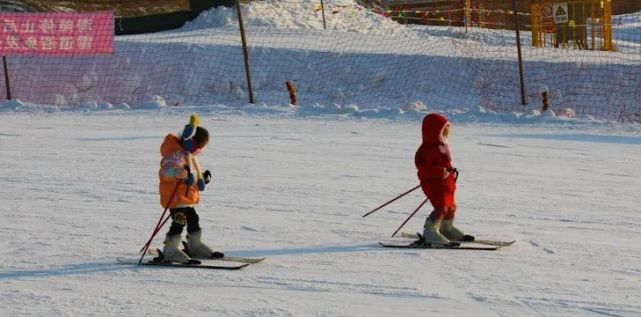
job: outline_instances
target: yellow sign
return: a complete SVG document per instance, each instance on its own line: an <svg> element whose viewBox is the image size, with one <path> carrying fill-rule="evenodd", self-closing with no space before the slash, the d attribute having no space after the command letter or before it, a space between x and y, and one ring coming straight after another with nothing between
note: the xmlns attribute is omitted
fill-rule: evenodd
<svg viewBox="0 0 641 317"><path fill-rule="evenodd" d="M568 23L569 19L568 10L568 6L567 2L561 2L559 3L554 3L553 6L553 10L554 20L556 24Z"/></svg>

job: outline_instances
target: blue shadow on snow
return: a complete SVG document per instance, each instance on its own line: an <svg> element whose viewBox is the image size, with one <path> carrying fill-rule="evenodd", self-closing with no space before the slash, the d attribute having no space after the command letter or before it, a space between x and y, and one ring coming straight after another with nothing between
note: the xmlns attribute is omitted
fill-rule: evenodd
<svg viewBox="0 0 641 317"><path fill-rule="evenodd" d="M120 271L130 270L137 265L124 265L114 261L104 262L82 263L44 269L24 270L0 272L0 281L5 280L25 278L46 278L50 277L71 275ZM252 256L256 257L265 256L292 255L297 255L327 253L343 253L373 251L380 251L384 249L376 244L368 243L370 244L349 245L341 246L328 246L306 247L256 250L247 250L225 251L229 255L245 257Z"/></svg>
<svg viewBox="0 0 641 317"><path fill-rule="evenodd" d="M225 252L231 256L249 257L251 256L256 257L260 257L284 255L298 255L309 254L332 253L347 253L354 252L377 251L384 250L377 244L368 243L370 244L347 245L343 246L325 246L309 247L287 248L274 249L254 250L243 250L227 251Z"/></svg>
<svg viewBox="0 0 641 317"><path fill-rule="evenodd" d="M127 137L110 137L88 138L79 138L76 140L81 141L88 141L92 142L97 141L133 141L149 139L161 139L164 137L160 136L131 136Z"/></svg>
<svg viewBox="0 0 641 317"><path fill-rule="evenodd" d="M641 145L641 137L626 136L604 135L576 134L503 134L494 136L498 137L511 138L534 139L554 140L565 141L589 142L598 143L623 144Z"/></svg>
<svg viewBox="0 0 641 317"><path fill-rule="evenodd" d="M44 269L38 269L18 271L12 271L0 272L0 280L6 280L24 278L46 278L50 277L71 275L93 273L98 273L128 270L132 268L130 266L119 264L113 260L109 262L104 262L82 263Z"/></svg>

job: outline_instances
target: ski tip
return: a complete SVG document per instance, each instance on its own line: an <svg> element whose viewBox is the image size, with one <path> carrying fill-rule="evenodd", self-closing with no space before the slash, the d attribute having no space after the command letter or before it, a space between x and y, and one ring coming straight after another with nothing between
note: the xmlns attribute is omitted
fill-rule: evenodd
<svg viewBox="0 0 641 317"><path fill-rule="evenodd" d="M481 240L476 240L471 242L472 244L476 243L477 244L491 245L495 246L504 247L509 246L515 243L516 241L517 240L507 241L491 240L487 240L479 239Z"/></svg>

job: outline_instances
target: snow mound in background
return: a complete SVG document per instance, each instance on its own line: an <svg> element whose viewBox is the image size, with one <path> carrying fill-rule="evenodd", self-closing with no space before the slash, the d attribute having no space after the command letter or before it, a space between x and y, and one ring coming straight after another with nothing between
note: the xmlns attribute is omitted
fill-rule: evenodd
<svg viewBox="0 0 641 317"><path fill-rule="evenodd" d="M612 17L613 28L616 40L628 41L629 42L641 43L641 39L638 35L641 31L641 11L635 13L618 15Z"/></svg>
<svg viewBox="0 0 641 317"><path fill-rule="evenodd" d="M323 16L319 1L304 0L304 1L294 3L274 1L253 2L248 5L242 5L241 9L243 13L244 24L247 29L256 28L289 29L315 29L320 30L324 29L323 22ZM388 18L382 16L358 4L352 0L342 0L325 3L325 22L327 29L351 32L373 34L383 34L387 35L401 33L413 33L414 31ZM196 30L218 27L237 26L236 8L220 6L204 12L195 20L186 24L181 30Z"/></svg>
<svg viewBox="0 0 641 317"><path fill-rule="evenodd" d="M527 112L500 113L478 106L467 109L438 109L429 107L418 101L396 108L363 109L356 105L341 105L337 104L325 105L318 104L297 106L288 105L269 105L262 103L253 105L233 106L222 104L212 104L196 106L170 106L161 96L152 96L149 100L138 104L130 105L125 103L113 105L106 103L85 102L74 106L41 105L23 102L18 99L0 102L0 112L25 112L29 113L48 112L83 112L110 113L116 111L142 111L151 112L158 111L179 113L196 111L205 114L227 115L308 118L343 119L349 118L356 119L380 119L398 121L420 122L426 114L434 112L445 114L452 122L461 123L486 123L529 124L555 123L564 124L610 124L612 121L597 119L588 115L577 115L572 108L565 108L554 111L550 110L543 112L536 110L531 110Z"/></svg>

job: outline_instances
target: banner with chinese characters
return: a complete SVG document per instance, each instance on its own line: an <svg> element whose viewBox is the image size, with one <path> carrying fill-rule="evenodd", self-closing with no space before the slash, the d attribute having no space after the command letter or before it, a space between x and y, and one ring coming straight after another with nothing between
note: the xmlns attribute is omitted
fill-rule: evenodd
<svg viewBox="0 0 641 317"><path fill-rule="evenodd" d="M114 17L112 12L66 13L0 13L0 55L52 55L56 56L73 55L84 55L107 54L113 53L114 39Z"/></svg>

